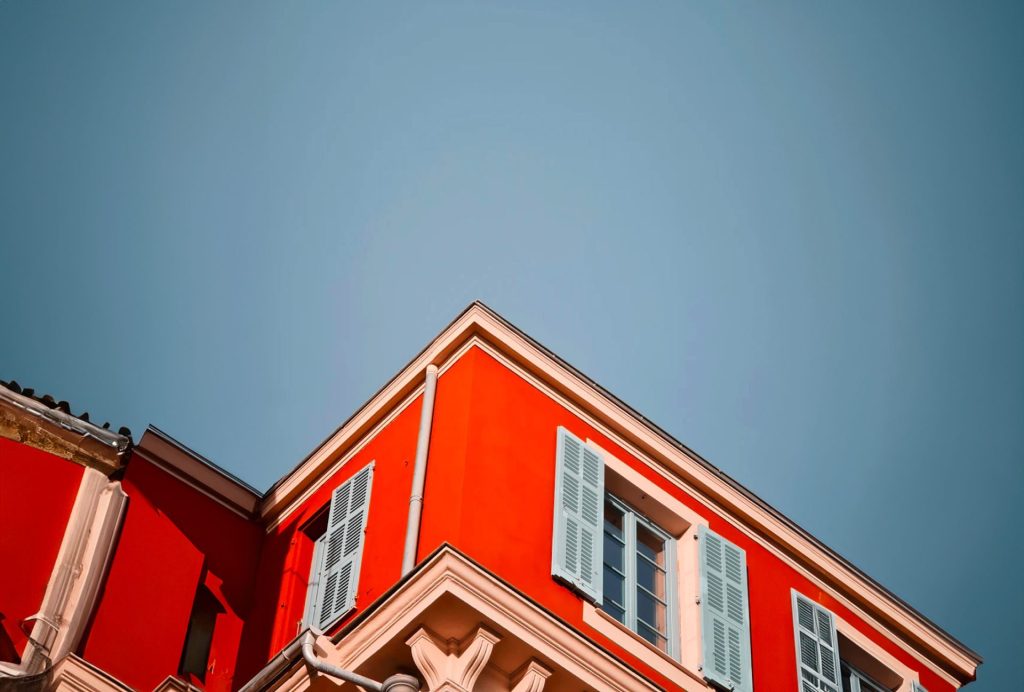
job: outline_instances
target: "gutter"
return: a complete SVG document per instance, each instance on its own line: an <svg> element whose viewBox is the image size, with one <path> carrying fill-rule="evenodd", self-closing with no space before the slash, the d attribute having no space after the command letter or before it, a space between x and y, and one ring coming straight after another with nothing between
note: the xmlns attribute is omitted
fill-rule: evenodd
<svg viewBox="0 0 1024 692"><path fill-rule="evenodd" d="M43 419L64 429L95 440L106 447L112 448L120 458L129 448L131 441L129 437L116 433L55 408L51 408L33 398L17 393L6 387L0 385L0 400L4 401L35 416Z"/></svg>

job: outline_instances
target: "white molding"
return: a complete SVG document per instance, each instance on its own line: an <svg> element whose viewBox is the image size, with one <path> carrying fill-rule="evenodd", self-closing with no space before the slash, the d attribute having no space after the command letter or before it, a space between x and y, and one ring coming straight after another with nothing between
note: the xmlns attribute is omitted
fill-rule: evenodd
<svg viewBox="0 0 1024 692"><path fill-rule="evenodd" d="M429 624L423 620L426 611L441 598L454 597L474 610L482 620L505 633L503 639L514 639L534 653L532 657L543 660L582 682L585 688L613 692L653 692L659 688L601 648L514 591L449 547L444 547L427 563L419 566L410 579L334 645L329 657L332 662L347 670L357 670L379 650L395 640L405 641L403 634ZM291 671L272 689L285 690L306 690L310 679L303 667Z"/></svg>
<svg viewBox="0 0 1024 692"><path fill-rule="evenodd" d="M427 684L427 692L439 692L444 689L453 692L472 692L492 653L495 645L501 640L500 636L483 626L479 626L460 642L458 647L450 646L425 627L420 627L406 642L412 652L413 658Z"/></svg>
<svg viewBox="0 0 1024 692"><path fill-rule="evenodd" d="M322 480L334 460L350 451L384 417L411 402L422 385L424 368L432 363L444 370L470 349L470 340L550 395L630 453L725 518L831 594L879 631L890 633L902 648L918 658L924 655L931 670L952 684L960 682L937 662L941 661L965 680L974 677L979 659L811 536L719 471L653 426L480 305L471 306L337 432L265 495L260 513L274 526L299 505L302 491Z"/></svg>
<svg viewBox="0 0 1024 692"><path fill-rule="evenodd" d="M132 688L75 654L68 654L54 666L51 690L55 692L131 692Z"/></svg>
<svg viewBox="0 0 1024 692"><path fill-rule="evenodd" d="M153 429L148 429L133 452L239 515L248 519L252 517L257 508L260 496L252 490L202 459L192 452L164 434Z"/></svg>

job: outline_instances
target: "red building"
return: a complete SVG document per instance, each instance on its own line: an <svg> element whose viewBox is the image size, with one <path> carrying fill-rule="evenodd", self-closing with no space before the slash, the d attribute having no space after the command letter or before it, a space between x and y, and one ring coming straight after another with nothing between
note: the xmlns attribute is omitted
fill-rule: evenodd
<svg viewBox="0 0 1024 692"><path fill-rule="evenodd" d="M5 565L0 593L0 689L168 689L249 690L352 689L355 674L365 689L458 691L713 690L811 692L952 691L974 680L980 657L733 480L487 308L474 303L338 430L263 495L153 427L136 444L13 387L0 388L0 564Z"/></svg>

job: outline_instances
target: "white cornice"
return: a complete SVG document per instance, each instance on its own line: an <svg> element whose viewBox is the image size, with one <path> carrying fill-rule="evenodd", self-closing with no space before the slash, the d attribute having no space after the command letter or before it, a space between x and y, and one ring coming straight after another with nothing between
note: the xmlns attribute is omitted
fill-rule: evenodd
<svg viewBox="0 0 1024 692"><path fill-rule="evenodd" d="M437 365L442 373L475 344L498 352L507 366L553 390L586 420L594 422L642 460L710 501L726 518L746 528L748 533L765 538L779 552L802 566L844 601L849 602L935 660L936 664L961 683L973 680L980 658L783 515L600 387L485 307L475 302L331 437L265 495L259 512L270 526L276 525L295 509L310 487L323 482L331 470L348 458L352 449L366 443L384 420L412 401L422 386L426 365Z"/></svg>

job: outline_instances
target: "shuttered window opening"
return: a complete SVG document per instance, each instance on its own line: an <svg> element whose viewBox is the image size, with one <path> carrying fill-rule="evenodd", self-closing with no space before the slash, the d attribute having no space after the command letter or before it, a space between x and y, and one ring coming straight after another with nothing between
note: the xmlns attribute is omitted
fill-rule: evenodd
<svg viewBox="0 0 1024 692"><path fill-rule="evenodd" d="M796 636L796 653L801 692L840 692L838 647L835 620L832 612L793 590L793 607L794 629Z"/></svg>
<svg viewBox="0 0 1024 692"><path fill-rule="evenodd" d="M621 623L650 643L674 658L679 658L675 573L675 541L670 535L620 499L608 494L604 503L603 551L603 595L601 608Z"/></svg>
<svg viewBox="0 0 1024 692"><path fill-rule="evenodd" d="M702 672L709 681L720 687L741 692L749 692L753 689L749 616L749 597L745 551L701 524L698 529L701 588Z"/></svg>
<svg viewBox="0 0 1024 692"><path fill-rule="evenodd" d="M316 540L307 607L306 624L325 630L355 607L366 522L372 485L373 462L333 491L329 509L326 532Z"/></svg>
<svg viewBox="0 0 1024 692"><path fill-rule="evenodd" d="M602 597L602 516L601 505L604 495L604 470L600 454L560 426L557 436L554 524L554 537L552 549L552 574L579 591L582 595L600 605Z"/></svg>

